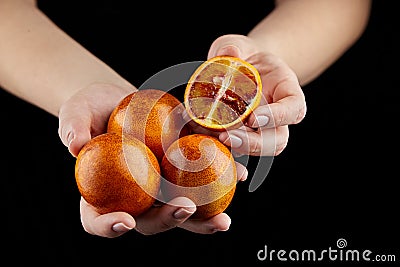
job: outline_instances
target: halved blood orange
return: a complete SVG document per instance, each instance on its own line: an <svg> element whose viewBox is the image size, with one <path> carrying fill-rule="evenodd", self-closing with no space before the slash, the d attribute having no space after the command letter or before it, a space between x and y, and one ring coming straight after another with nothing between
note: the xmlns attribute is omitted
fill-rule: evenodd
<svg viewBox="0 0 400 267"><path fill-rule="evenodd" d="M186 111L191 119L202 126L208 129L219 131L227 130L239 127L243 124L252 111L258 106L261 100L262 92L262 85L260 76L258 70L251 64L246 61L236 57L228 56L216 56L202 63L195 71L190 78L186 86L184 97L184 103Z"/></svg>

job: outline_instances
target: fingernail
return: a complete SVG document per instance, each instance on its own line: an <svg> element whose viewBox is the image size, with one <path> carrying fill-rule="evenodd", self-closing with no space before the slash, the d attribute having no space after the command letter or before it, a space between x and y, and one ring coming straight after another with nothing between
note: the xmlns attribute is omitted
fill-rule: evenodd
<svg viewBox="0 0 400 267"><path fill-rule="evenodd" d="M112 226L112 230L116 232L122 233L130 231L133 228L131 228L127 226L124 223L120 222L122 223L117 223Z"/></svg>
<svg viewBox="0 0 400 267"><path fill-rule="evenodd" d="M67 136L67 138L68 148L69 148L71 144L74 139L74 133L73 132L69 132Z"/></svg>
<svg viewBox="0 0 400 267"><path fill-rule="evenodd" d="M240 47L238 47L234 45L227 45L223 47L218 51L218 54L228 55L237 56L235 57L240 57L241 52L239 48Z"/></svg>
<svg viewBox="0 0 400 267"><path fill-rule="evenodd" d="M234 151L231 151L232 154L234 158L238 158L243 156L244 154Z"/></svg>
<svg viewBox="0 0 400 267"><path fill-rule="evenodd" d="M252 127L262 127L267 125L269 121L269 117L265 116L256 116L256 120L253 122Z"/></svg>
<svg viewBox="0 0 400 267"><path fill-rule="evenodd" d="M233 148L237 148L241 146L242 144L242 140L238 137L234 135L229 135L227 139L225 140L224 144L228 144L229 146Z"/></svg>
<svg viewBox="0 0 400 267"><path fill-rule="evenodd" d="M247 180L248 176L248 170L246 169L245 168L241 176L241 178L242 176L241 181L243 181Z"/></svg>
<svg viewBox="0 0 400 267"><path fill-rule="evenodd" d="M186 218L187 218L193 214L194 212L195 211L188 210L184 208L181 208L177 210L173 215L175 219L179 219L180 220Z"/></svg>
<svg viewBox="0 0 400 267"><path fill-rule="evenodd" d="M219 228L214 225L206 225L204 226L209 227L209 230L210 228L212 232L224 232L229 230L231 222L229 222L229 223L225 228L219 227Z"/></svg>
<svg viewBox="0 0 400 267"><path fill-rule="evenodd" d="M212 230L213 233L218 232L225 232L229 230L229 228L227 229L220 229L216 228Z"/></svg>

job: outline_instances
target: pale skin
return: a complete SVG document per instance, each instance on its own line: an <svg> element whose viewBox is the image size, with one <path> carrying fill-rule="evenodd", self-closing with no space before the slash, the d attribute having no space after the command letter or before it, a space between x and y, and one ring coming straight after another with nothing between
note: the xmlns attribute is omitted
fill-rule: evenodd
<svg viewBox="0 0 400 267"><path fill-rule="evenodd" d="M371 0L277 0L275 9L262 20L246 35L225 35L218 38L210 45L208 58L218 55L230 55L237 56L253 64L260 72L263 84L263 94L268 104L264 103L255 110L243 128L217 134L213 133L236 153L258 156L278 156L288 144L290 125L300 123L306 115L306 103L302 87L316 78L342 55L362 34L368 22ZM0 86L11 93L59 118L59 137L75 158L83 145L93 137L104 132L108 117L112 110L123 97L138 89L65 33L38 9L34 0L0 0ZM190 199L179 197L168 203L156 206L136 219L126 213L118 212L101 215L82 198L80 207L82 226L90 234L111 238L119 236L133 229L145 235L154 234L178 227L197 233L206 234L229 230L231 219L225 212L204 221L193 221L188 218L197 209ZM246 179L248 171L238 163L238 181Z"/></svg>

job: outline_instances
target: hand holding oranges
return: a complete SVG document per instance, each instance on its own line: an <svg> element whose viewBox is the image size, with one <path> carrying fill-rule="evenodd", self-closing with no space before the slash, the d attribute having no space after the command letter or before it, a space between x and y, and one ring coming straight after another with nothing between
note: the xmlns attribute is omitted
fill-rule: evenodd
<svg viewBox="0 0 400 267"><path fill-rule="evenodd" d="M96 207L89 203L82 196L80 204L80 209L82 226L88 233L104 237L117 237L133 229L145 234L155 234L176 227L180 227L193 232L206 234L229 229L230 219L225 213L218 214L210 219L193 221L186 220L196 210L194 202L185 197L179 197L172 199L167 202L150 207L150 209L134 218L127 212L118 212L100 213ZM59 122L60 126L59 131L61 139L66 146L70 148L71 152L75 157L83 146L96 136L106 133L108 120L112 112L120 102L133 91L129 90L120 87L108 84L92 84L83 89L63 104L60 111ZM72 151L68 144L73 144L74 149ZM165 228L165 223L169 224L170 228Z"/></svg>
<svg viewBox="0 0 400 267"><path fill-rule="evenodd" d="M285 145L287 141L284 137L287 132L287 124L290 123L290 118L286 118L282 115L277 128L272 127L276 114L271 113L272 107L278 112L286 105L290 103L299 104L301 110L302 105L294 101L300 99L297 85L294 81L293 77L285 82L279 79L288 67L278 60L274 56L262 53L257 53L248 57L246 62L250 62L259 71L260 79L255 75L255 79L250 78L253 75L248 75L245 81L252 80L257 84L261 79L262 85L262 97L257 108L257 100L244 102L251 105L243 105L254 109L249 113L245 112L238 116L240 122L245 123L242 127L238 128L233 124L223 129L218 135L220 141L234 149L244 154L257 155L272 155L279 151L276 146L266 146L264 142L271 142L265 136L274 136L268 133L277 131L277 141ZM65 145L73 144L77 147L78 141L82 144L88 141L91 136L86 133L101 133L107 123L108 117L101 113L97 107L105 102L98 101L99 98L90 97L90 94L85 93L71 99L61 110L63 111L60 115L60 135ZM114 226L119 226L115 229L121 229L119 225L124 225L131 229L137 224L144 225L144 222L160 216L164 216L165 210L172 209L176 211L181 210L180 205L176 206L166 203L160 207L151 207L152 212L145 212L137 217L137 221L127 213L120 213L116 214L112 212L105 214L96 213L91 206L86 201L82 201L82 223L94 225L90 222L99 217L109 218L102 220L95 220L103 223L90 229L86 226L85 228L92 233L104 236L116 236L120 234L114 231ZM215 223L207 225L221 226L224 228L229 227L229 220L226 214L220 213L210 220L186 223L185 219L179 222L175 221L170 225L176 225L191 231L207 233L206 221ZM208 122L215 122L225 117L224 115L219 118L215 111L219 110L218 106L214 105L209 105L212 107L207 114L213 115ZM224 92L229 92L229 90L225 90L231 79L212 79L217 85L219 81ZM109 115L116 102L106 101L108 107L104 108ZM228 52L234 57L239 56L238 51L229 46ZM157 225L154 229L146 229L147 233L155 233L160 231ZM182 206L188 207L195 204L186 198L186 205L180 204ZM227 41L227 38L221 38L214 43L214 48L220 42ZM105 228L110 230L104 232L104 224L105 220L112 224ZM269 121L263 121L258 118L266 115L269 116ZM108 95L106 87L101 86L105 93L104 96ZM293 98L288 97L290 87L292 91ZM232 94L225 100L235 100ZM88 105L79 106L79 101L85 104L90 103ZM269 100L269 108L263 101ZM96 94L101 94L101 90L96 90ZM223 120L221 125L228 125ZM303 118L300 112L298 118ZM235 136L240 142L235 142ZM224 52L224 48L217 53ZM73 133L68 135L69 129ZM86 137L82 138L82 133L84 133ZM271 65L262 65L267 62ZM258 92L256 94L254 99L257 99ZM198 105L191 103L192 107ZM221 93L216 95L221 98ZM292 115L293 111L286 114ZM246 50L242 48L241 53ZM265 79L270 76L270 80ZM221 221L226 222L221 225ZM278 86L280 83L283 87ZM81 98L85 98L82 102Z"/></svg>

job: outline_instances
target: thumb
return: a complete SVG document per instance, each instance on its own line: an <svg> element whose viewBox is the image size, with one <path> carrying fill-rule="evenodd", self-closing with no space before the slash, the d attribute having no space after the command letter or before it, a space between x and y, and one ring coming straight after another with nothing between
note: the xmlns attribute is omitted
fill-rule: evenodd
<svg viewBox="0 0 400 267"><path fill-rule="evenodd" d="M224 35L219 37L212 43L208 53L208 58L211 58L217 56L225 55L237 57L244 59L248 58L251 55L255 52L254 45L250 45L251 41L249 37L242 35L232 34Z"/></svg>
<svg viewBox="0 0 400 267"><path fill-rule="evenodd" d="M221 47L216 51L215 56L220 56L224 55L238 57L240 58L241 53L240 48L233 44L227 44Z"/></svg>
<svg viewBox="0 0 400 267"><path fill-rule="evenodd" d="M81 149L91 138L91 124L90 119L83 116L82 117L72 116L65 112L60 111L59 118L59 126L58 133L60 138L62 142L68 149L71 154L76 157Z"/></svg>

